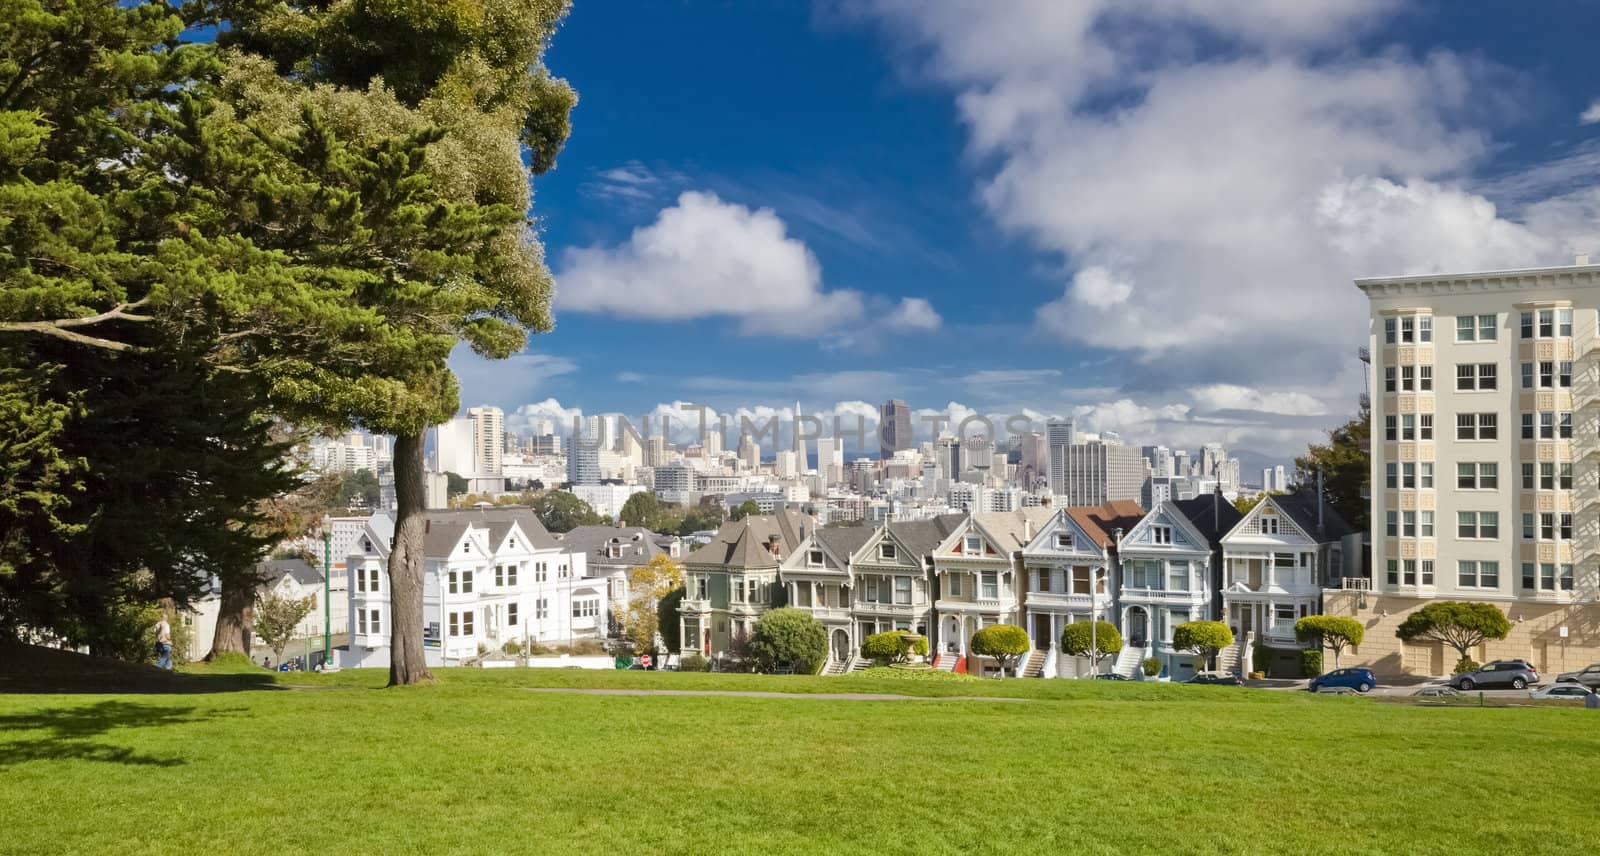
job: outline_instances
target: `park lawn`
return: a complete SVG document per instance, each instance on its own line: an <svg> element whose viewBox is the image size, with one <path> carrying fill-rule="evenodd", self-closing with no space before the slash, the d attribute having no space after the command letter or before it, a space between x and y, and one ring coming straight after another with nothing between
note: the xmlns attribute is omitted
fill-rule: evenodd
<svg viewBox="0 0 1600 856"><path fill-rule="evenodd" d="M1368 699L1211 687L1023 680L952 681L510 669L440 671L435 686L382 690L384 673L237 675L219 669L160 683L150 692L0 695L0 852L614 853L1061 852L1581 852L1591 848L1585 822L1600 801L1600 785L1583 770L1600 756L1600 717L1582 709L1421 707L1377 704ZM601 695L530 692L529 687L791 691L793 698ZM816 692L895 693L928 697L910 702L805 698ZM976 694L1033 699L1028 702L939 700Z"/></svg>

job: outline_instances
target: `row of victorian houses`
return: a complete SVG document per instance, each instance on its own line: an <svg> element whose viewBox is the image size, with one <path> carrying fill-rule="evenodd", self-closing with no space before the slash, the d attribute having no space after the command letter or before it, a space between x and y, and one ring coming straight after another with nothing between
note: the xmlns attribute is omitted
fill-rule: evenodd
<svg viewBox="0 0 1600 856"><path fill-rule="evenodd" d="M1118 501L1095 507L1025 508L1011 512L954 514L927 520L816 528L813 519L794 512L752 517L724 526L709 543L684 558L687 593L680 609L682 651L717 658L729 656L766 610L785 605L807 610L828 629L830 660L825 672L838 673L860 665L857 653L866 636L896 628L927 636L935 667L976 673L993 667L972 655L970 641L979 628L1002 623L1024 627L1034 648L1021 670L1026 677L1087 675L1088 662L1058 653L1061 632L1068 623L1098 619L1116 624L1126 643L1112 668L1129 677L1147 656L1161 659L1163 674L1180 680L1195 673L1196 658L1171 646L1173 628L1189 620L1224 620L1235 633L1236 645L1223 654L1219 668L1233 670L1259 646L1269 649L1274 670L1297 674L1301 664L1292 626L1298 618L1320 612L1322 586L1359 573L1359 537L1325 504L1301 494L1267 496L1246 515L1217 495L1164 503L1146 513L1136 502Z"/></svg>

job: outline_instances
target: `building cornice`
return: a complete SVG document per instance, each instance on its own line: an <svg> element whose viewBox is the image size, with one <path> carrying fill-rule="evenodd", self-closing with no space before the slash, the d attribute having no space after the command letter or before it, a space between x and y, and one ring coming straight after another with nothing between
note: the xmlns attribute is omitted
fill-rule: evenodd
<svg viewBox="0 0 1600 856"><path fill-rule="evenodd" d="M1555 289L1600 287L1600 264L1510 270L1389 277L1361 278L1354 281L1355 285L1371 298L1425 295L1512 292L1540 289Z"/></svg>

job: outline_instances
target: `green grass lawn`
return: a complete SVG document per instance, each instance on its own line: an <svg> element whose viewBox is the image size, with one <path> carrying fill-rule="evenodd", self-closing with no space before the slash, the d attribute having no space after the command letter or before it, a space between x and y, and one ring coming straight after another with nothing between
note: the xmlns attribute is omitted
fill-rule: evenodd
<svg viewBox="0 0 1600 856"><path fill-rule="evenodd" d="M1049 681L955 681L856 676L824 678L559 670L442 670L437 685L386 691L378 672L273 675L217 669L99 695L75 684L70 693L14 692L0 696L0 852L373 853L770 853L1161 852L1571 853L1591 850L1600 785L1588 770L1600 756L1600 715L1582 709L1434 708L1380 704L1368 699L1212 687ZM659 697L527 692L526 687L705 689L793 692L795 698ZM927 697L916 701L851 701L804 698L815 692L889 693ZM938 699L972 694L1030 698L1031 704Z"/></svg>

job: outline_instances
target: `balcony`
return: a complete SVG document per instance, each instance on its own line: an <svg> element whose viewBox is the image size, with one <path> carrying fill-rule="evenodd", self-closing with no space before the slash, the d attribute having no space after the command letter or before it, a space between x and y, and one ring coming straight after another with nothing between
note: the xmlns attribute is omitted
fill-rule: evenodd
<svg viewBox="0 0 1600 856"><path fill-rule="evenodd" d="M1340 581L1340 589L1347 591L1372 591L1371 579L1363 577L1343 577Z"/></svg>

